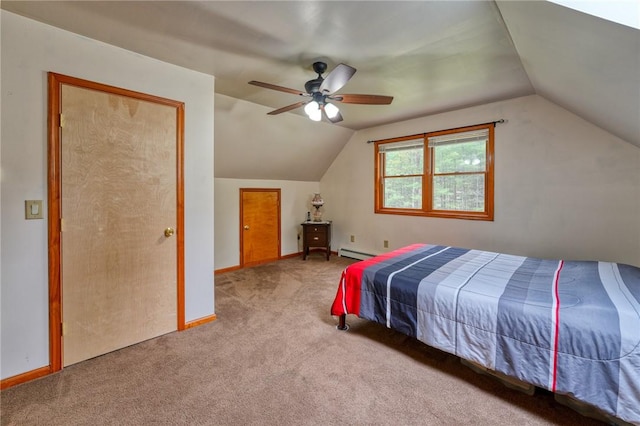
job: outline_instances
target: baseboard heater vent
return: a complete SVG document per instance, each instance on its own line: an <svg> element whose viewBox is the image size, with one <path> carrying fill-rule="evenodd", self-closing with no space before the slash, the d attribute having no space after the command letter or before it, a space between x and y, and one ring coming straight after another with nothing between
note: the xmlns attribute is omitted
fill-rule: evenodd
<svg viewBox="0 0 640 426"><path fill-rule="evenodd" d="M346 248L342 248L338 250L338 255L342 257L346 257L361 260L363 260L371 258L375 256L374 254L366 253Z"/></svg>

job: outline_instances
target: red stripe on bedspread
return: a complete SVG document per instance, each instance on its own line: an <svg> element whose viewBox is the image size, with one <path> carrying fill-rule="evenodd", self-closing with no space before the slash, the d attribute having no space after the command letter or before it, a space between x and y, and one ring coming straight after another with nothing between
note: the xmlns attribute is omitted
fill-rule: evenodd
<svg viewBox="0 0 640 426"><path fill-rule="evenodd" d="M557 378L558 356L559 335L560 321L560 300L558 286L560 274L564 264L564 263L561 259L555 274L553 285L553 293L555 300L555 308L554 317L555 321L553 350L553 359L552 382L551 390L556 393Z"/></svg>
<svg viewBox="0 0 640 426"><path fill-rule="evenodd" d="M350 265L343 271L337 293L331 308L331 315L340 316L338 315L349 314L359 315L361 291L361 283L364 270L373 265L419 248L425 246L425 244L414 244L409 246L373 257L373 258L361 261Z"/></svg>

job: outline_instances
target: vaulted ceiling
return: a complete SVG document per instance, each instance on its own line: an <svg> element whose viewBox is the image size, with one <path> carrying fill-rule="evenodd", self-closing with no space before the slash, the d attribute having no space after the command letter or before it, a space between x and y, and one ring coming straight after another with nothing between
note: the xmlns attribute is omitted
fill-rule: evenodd
<svg viewBox="0 0 640 426"><path fill-rule="evenodd" d="M1 8L112 45L212 75L216 77L216 177L264 179L318 180L354 131L378 125L537 93L640 148L640 30L543 1L132 1L2 1ZM310 121L300 108L274 116L266 116L269 111L303 100L296 95L249 85L251 79L303 91L305 82L316 77L310 65L318 59L327 62L329 71L340 62L354 67L358 71L339 93L376 94L394 96L391 106L338 104L345 120L337 124Z"/></svg>

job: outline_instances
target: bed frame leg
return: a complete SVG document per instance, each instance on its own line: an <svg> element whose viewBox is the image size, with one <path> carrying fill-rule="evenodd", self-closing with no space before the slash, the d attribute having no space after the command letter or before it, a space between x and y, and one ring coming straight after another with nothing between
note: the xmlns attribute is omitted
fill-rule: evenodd
<svg viewBox="0 0 640 426"><path fill-rule="evenodd" d="M346 314L343 314L339 316L339 322L336 328L339 330L343 330L344 331L349 329L349 327L346 323Z"/></svg>

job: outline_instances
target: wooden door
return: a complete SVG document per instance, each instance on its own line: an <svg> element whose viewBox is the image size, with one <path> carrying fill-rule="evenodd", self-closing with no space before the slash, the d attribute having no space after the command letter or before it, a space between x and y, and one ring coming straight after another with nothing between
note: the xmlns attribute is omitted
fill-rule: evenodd
<svg viewBox="0 0 640 426"><path fill-rule="evenodd" d="M280 189L240 189L240 198L241 202L240 211L240 223L241 259L243 267L280 259Z"/></svg>
<svg viewBox="0 0 640 426"><path fill-rule="evenodd" d="M60 196L59 209L62 227L60 237L62 348L62 365L66 366L179 329L178 289L182 290L182 228L182 211L177 209L183 196L179 176L181 157L181 104L173 105L138 97L131 93L120 94L74 84L61 84L59 94L60 116Z"/></svg>

